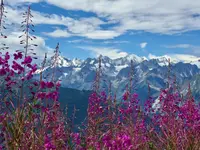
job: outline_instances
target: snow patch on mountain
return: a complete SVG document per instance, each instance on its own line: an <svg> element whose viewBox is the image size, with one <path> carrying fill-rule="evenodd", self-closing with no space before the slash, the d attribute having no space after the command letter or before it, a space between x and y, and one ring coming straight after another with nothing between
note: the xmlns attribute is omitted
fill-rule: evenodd
<svg viewBox="0 0 200 150"><path fill-rule="evenodd" d="M76 58L72 60L73 65L76 66L80 66L81 65L83 61L79 59Z"/></svg>
<svg viewBox="0 0 200 150"><path fill-rule="evenodd" d="M158 98L156 99L155 100L152 106L152 107L156 113L161 106L160 101L160 99Z"/></svg>
<svg viewBox="0 0 200 150"><path fill-rule="evenodd" d="M72 65L72 62L69 60L63 57L59 56L58 61L58 66L61 67L68 67Z"/></svg>
<svg viewBox="0 0 200 150"><path fill-rule="evenodd" d="M116 66L115 67L116 71L118 72L123 69L128 67L128 64L124 64L126 65Z"/></svg>
<svg viewBox="0 0 200 150"><path fill-rule="evenodd" d="M81 70L81 68L74 68L74 71L77 72Z"/></svg>

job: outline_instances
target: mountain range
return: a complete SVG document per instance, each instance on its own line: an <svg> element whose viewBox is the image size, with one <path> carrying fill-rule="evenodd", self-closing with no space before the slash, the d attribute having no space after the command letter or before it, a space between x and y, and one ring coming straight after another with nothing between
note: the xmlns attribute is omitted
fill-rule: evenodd
<svg viewBox="0 0 200 150"><path fill-rule="evenodd" d="M152 96L156 98L159 95L160 89L165 88L167 85L168 72L169 72L168 60L170 59L170 72L171 82L175 79L178 86L178 88L183 95L186 95L189 83L190 83L193 94L198 99L200 95L200 59L195 58L181 59L181 57L173 58L169 56L153 57L149 59L132 54L116 59L112 59L106 56L101 57L102 83L102 88L108 89L110 82L113 94L117 92L118 99L125 92L126 86L129 81L129 76L131 68L131 62L132 60L134 74L133 79L135 91L140 95L141 103L143 104L148 94L148 83L150 86L150 92ZM59 55L57 69L60 70L56 72L56 78L61 80L62 87L74 89L79 90L91 90L99 64L99 58L88 58L84 60L76 59L71 60ZM53 59L48 60L44 69L43 70L43 75L46 76L53 73L53 70L51 66ZM36 78L38 78L41 70L37 70Z"/></svg>

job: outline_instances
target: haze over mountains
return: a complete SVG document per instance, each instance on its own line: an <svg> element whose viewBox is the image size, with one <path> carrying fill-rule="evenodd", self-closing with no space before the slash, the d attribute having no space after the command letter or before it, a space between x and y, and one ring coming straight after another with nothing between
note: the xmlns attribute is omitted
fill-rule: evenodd
<svg viewBox="0 0 200 150"><path fill-rule="evenodd" d="M200 63L198 57L191 56L186 58L180 55L175 57L165 56L158 57L152 56L150 58L142 57L132 54L127 56L116 59L110 59L109 57L103 56L102 57L101 67L103 75L102 77L103 81L102 88L108 88L109 82L113 83L112 84L112 89L113 93L116 93L119 98L123 93L125 91L128 80L130 69L131 60L133 61L134 71L134 81L136 92L139 93L141 99L143 104L147 97L148 88L147 83L149 83L151 88L151 93L153 97L157 97L161 89L166 87L167 80L168 64L169 57L171 61L171 77L176 76L176 78L179 88L184 96L187 92L187 87L190 82L194 96L198 98L200 95L200 77ZM99 58L88 58L85 60L74 59L72 60L59 56L59 70L56 74L56 78L62 80L62 87L70 88L80 90L91 90L95 77L97 67L98 69ZM44 72L44 76L52 73L52 68L50 67L45 67ZM47 66L51 61L50 59L47 63ZM38 73L42 70L38 70L37 73Z"/></svg>

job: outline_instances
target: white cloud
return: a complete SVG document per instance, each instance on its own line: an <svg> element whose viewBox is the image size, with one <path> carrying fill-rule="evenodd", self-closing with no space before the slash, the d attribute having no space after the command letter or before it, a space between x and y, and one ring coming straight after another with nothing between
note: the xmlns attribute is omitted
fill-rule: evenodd
<svg viewBox="0 0 200 150"><path fill-rule="evenodd" d="M112 39L119 36L121 34L115 31L109 30L96 30L89 32L81 35L91 39Z"/></svg>
<svg viewBox="0 0 200 150"><path fill-rule="evenodd" d="M24 50L23 47L25 45L20 45L20 41L21 39L17 38L23 34L22 32L13 32L9 34L7 39L1 39L1 42L7 45L8 47L9 45L9 50L7 50L11 53L13 53L17 50ZM37 39L34 39L34 41L30 41L29 40L30 44L35 44L39 45L37 47L33 47L34 49L34 51L37 55L39 61L43 59L44 57L44 53L48 53L49 58L51 56L52 56L54 50L46 45L45 41L42 37L36 36Z"/></svg>
<svg viewBox="0 0 200 150"><path fill-rule="evenodd" d="M189 48L193 48L195 46L188 44L179 44L175 45L167 45L163 47L168 48L181 48L185 49Z"/></svg>
<svg viewBox="0 0 200 150"><path fill-rule="evenodd" d="M14 5L20 5L24 3L37 3L41 1L42 0L5 0L5 4L8 4L13 6Z"/></svg>
<svg viewBox="0 0 200 150"><path fill-rule="evenodd" d="M179 54L170 54L172 55L168 55L173 59L175 59L180 61L187 62L187 63L200 60L200 57L195 56L193 55Z"/></svg>
<svg viewBox="0 0 200 150"><path fill-rule="evenodd" d="M115 37L119 36L120 34L114 31L102 30L97 30L93 28L87 29L81 28L83 29L79 28L76 29L75 25L74 27L70 28L69 29L70 33L66 30L57 29L52 32L46 33L43 34L50 36L51 37L65 37L76 36L85 37L89 39L113 39Z"/></svg>
<svg viewBox="0 0 200 150"><path fill-rule="evenodd" d="M167 58L171 58L167 55L159 56L154 55L150 53L148 56L148 59L158 59L163 57L169 59Z"/></svg>
<svg viewBox="0 0 200 150"><path fill-rule="evenodd" d="M78 44L82 43L93 44L101 44L105 45L110 44L125 44L130 43L130 41L116 40L106 40L102 41L99 43L99 41L90 40L82 39L78 39L74 40L68 40L67 43L80 43Z"/></svg>
<svg viewBox="0 0 200 150"><path fill-rule="evenodd" d="M195 55L183 54L169 54L161 56L157 56L152 54L149 54L148 57L148 59L155 59L164 58L164 57L171 60L171 61L178 62L182 61L183 62L187 63L195 61L198 61L200 58L200 57L194 56Z"/></svg>
<svg viewBox="0 0 200 150"><path fill-rule="evenodd" d="M59 25L63 25L70 28L68 29L75 33L77 29L78 31L76 32L80 32L87 31L85 30L91 28L94 29L91 27L98 28L99 25L105 24L106 23L97 18L93 17L76 19L68 17L62 16L64 15L51 14L43 13L36 11L31 10L33 17L34 15L33 21L35 25L40 24ZM8 13L6 15L8 19L6 20L12 23L19 24L20 24L23 18L22 19L22 15L26 10L27 9L26 7L18 8L14 8L7 6L6 9Z"/></svg>
<svg viewBox="0 0 200 150"><path fill-rule="evenodd" d="M119 49L112 48L108 47L96 47L86 46L84 47L77 47L82 49L88 51L90 51L92 56L94 57L98 57L100 55L107 56L112 59L114 59L127 56L129 54L125 52L124 52Z"/></svg>
<svg viewBox="0 0 200 150"><path fill-rule="evenodd" d="M90 39L111 39L120 35L121 34L117 32L112 30L103 30L98 27L101 25L106 24L105 22L97 18L93 17L76 19L68 17L58 15L54 14L48 15L50 14L41 13L36 11L32 11L32 15L34 16L33 21L35 25L42 24L57 25L62 25L66 27L66 29L62 30L61 29L57 29L52 32L46 33L45 34L50 36L53 37L64 37L75 36L86 37ZM25 8L20 9L16 9L9 7L7 7L7 11L9 12L7 15L7 23L10 24L14 23L14 24L18 25L23 21L21 15L25 10Z"/></svg>
<svg viewBox="0 0 200 150"><path fill-rule="evenodd" d="M52 32L46 33L47 32L42 33L44 34L51 37L69 37L72 35L67 32L69 31L57 29Z"/></svg>
<svg viewBox="0 0 200 150"><path fill-rule="evenodd" d="M175 0L177 1L171 0L166 1L160 0L156 0L152 1L148 0L111 0L92 1L90 0L73 0L65 3L61 0L45 0L49 3L68 10L80 10L88 12L94 12L99 16L107 18L110 21L120 23L114 27L115 31L120 31L121 34L129 30L141 30L153 33L171 34L178 33L195 30L200 30L200 17L197 15L200 14L200 1L195 1L191 2L190 0Z"/></svg>
<svg viewBox="0 0 200 150"><path fill-rule="evenodd" d="M9 51L10 53L14 53L17 50L23 50L24 45L20 45L20 40L22 39L17 38L22 35L23 35L22 30L23 29L19 27L21 26L20 24L23 20L22 13L24 13L27 8L23 8L25 7L19 9L18 7L12 7L6 6L6 8L5 8L8 13L6 14L7 18L5 21L6 25L5 25L7 29L2 32L9 38L5 39L1 39L1 43L3 43L9 46ZM32 44L36 44L39 46L35 47L34 46L34 51L37 55L39 61L41 61L44 57L44 53L46 53L47 52L49 57L52 56L54 50L48 46L47 46L44 38L38 35L33 35L37 38L32 41L30 39L29 43ZM15 0L16 4L18 4L26 2L37 2L39 1L29 0L20 0L16 1ZM11 3L14 1L8 0L10 1L6 1L7 3ZM42 15L40 15L40 18L42 18ZM34 15L34 13L36 12L32 11ZM38 19L34 19L34 21L36 20ZM44 19L40 22L44 21ZM38 20L37 24L39 22ZM37 15L37 12L36 13Z"/></svg>
<svg viewBox="0 0 200 150"><path fill-rule="evenodd" d="M146 48L146 47L148 43L146 42L142 42L144 43L140 43L140 47L143 49Z"/></svg>
<svg viewBox="0 0 200 150"><path fill-rule="evenodd" d="M157 56L152 54L149 54L148 57L148 59L160 59L160 57L162 61L164 59L162 58L170 59L170 61L175 63L180 62L195 64L196 65L200 68L200 57L192 55L186 54L169 54L161 56Z"/></svg>
<svg viewBox="0 0 200 150"><path fill-rule="evenodd" d="M112 39L121 35L128 31L144 31L153 33L170 34L180 33L188 31L200 30L200 1L192 2L188 0L178 0L175 2L172 0L165 1L159 0L152 1L146 0L139 0L141 1L133 0L103 0L99 1L83 0L75 0L64 2L62 0L41 0L50 4L63 8L67 10L81 10L85 12L91 12L96 13L97 17L83 18L77 19L72 18L54 14L49 15L34 11L33 12L34 17L35 15L34 23L39 24L64 25L72 36L79 36L86 37L92 39ZM27 2L36 3L42 1L40 0L8 0L8 4L13 3L21 4ZM11 12L11 15L14 22L19 22L19 14ZM109 24L112 23L117 23L111 27L104 29L100 28L102 24ZM100 19L98 17L103 17L108 21L103 21ZM22 11L17 9L16 11Z"/></svg>
<svg viewBox="0 0 200 150"><path fill-rule="evenodd" d="M126 44L131 42L129 41L121 41L111 40L113 41L109 40L107 40L102 43L107 44Z"/></svg>
<svg viewBox="0 0 200 150"><path fill-rule="evenodd" d="M69 40L65 42L72 44L71 43L75 44L73 43L82 43L82 42L86 43L90 41L86 41L82 39L78 39L76 40Z"/></svg>
<svg viewBox="0 0 200 150"><path fill-rule="evenodd" d="M200 46L188 44L179 44L175 45L166 45L162 47L168 48L175 49L173 48L181 49L185 49L185 51L191 54L200 56Z"/></svg>

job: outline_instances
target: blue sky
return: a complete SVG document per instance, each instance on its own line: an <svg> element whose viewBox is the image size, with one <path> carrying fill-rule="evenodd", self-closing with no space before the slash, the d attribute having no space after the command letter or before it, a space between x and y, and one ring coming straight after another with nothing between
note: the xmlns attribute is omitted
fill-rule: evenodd
<svg viewBox="0 0 200 150"><path fill-rule="evenodd" d="M69 1L57 0L5 0L5 6L8 13L7 25L8 29L6 32L9 36L7 43L13 45L13 47L18 47L19 40L14 37L20 34L20 30L19 28L21 20L20 14L25 11L28 5L30 5L34 19L36 34L38 38L35 42L40 44L38 50L37 48L38 55L43 55L46 50L50 55L59 41L61 54L69 58L77 58L84 59L88 57L95 57L101 54L113 58L118 58L130 54L134 54L147 57L151 55L159 56L164 55L172 55L179 54L200 56L200 2L192 2L189 0L167 0L169 1L157 0L152 1L146 0L142 0L138 1L134 0L73 0Z"/></svg>

